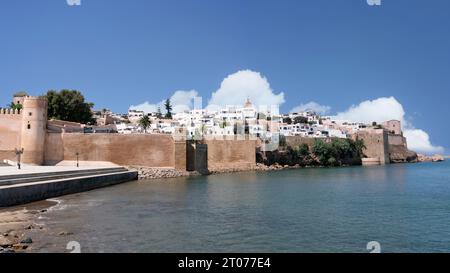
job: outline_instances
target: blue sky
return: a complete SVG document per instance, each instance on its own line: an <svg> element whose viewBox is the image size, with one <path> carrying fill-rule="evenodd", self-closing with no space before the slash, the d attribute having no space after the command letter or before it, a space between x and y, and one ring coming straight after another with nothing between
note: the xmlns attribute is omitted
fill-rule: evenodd
<svg viewBox="0 0 450 273"><path fill-rule="evenodd" d="M46 90L67 88L80 90L99 108L106 107L118 112L126 112L129 106L148 101L156 103L170 96L177 90L195 90L206 100L218 89L224 78L238 71L248 69L259 72L266 78L275 93L283 92L285 103L280 107L284 113L298 105L312 101L331 107L331 113L341 112L363 101L392 96L403 106L408 122L429 133L432 144L450 148L450 129L448 125L450 93L450 0L382 0L382 6L368 6L365 0L281 0L277 1L261 0L82 0L82 6L68 6L65 0L10 0L0 4L0 106L7 104L13 91L25 90L34 95L43 94Z"/></svg>

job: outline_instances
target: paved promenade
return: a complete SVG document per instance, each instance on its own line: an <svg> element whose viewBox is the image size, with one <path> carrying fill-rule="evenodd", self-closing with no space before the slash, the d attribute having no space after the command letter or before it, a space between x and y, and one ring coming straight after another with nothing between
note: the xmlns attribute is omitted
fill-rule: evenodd
<svg viewBox="0 0 450 273"><path fill-rule="evenodd" d="M41 174L57 172L75 171L79 171L95 169L105 169L115 167L111 165L104 165L94 166L96 165L89 166L85 166L81 165L78 169L75 165L73 166L22 166L21 170L18 170L17 166L0 166L0 177L3 176L13 175L28 174L40 173Z"/></svg>
<svg viewBox="0 0 450 273"><path fill-rule="evenodd" d="M138 171L130 171L122 167L112 166L109 164L99 164L100 166L96 165L92 165L76 167L76 165L68 166L23 166L23 169L18 170L16 166L4 166L0 167L0 207L9 207L60 196L63 195L76 193L136 180L138 177Z"/></svg>

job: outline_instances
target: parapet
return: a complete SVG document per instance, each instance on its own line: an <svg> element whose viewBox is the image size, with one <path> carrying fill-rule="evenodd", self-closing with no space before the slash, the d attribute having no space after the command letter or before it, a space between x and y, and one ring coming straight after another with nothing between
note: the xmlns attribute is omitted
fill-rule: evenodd
<svg viewBox="0 0 450 273"><path fill-rule="evenodd" d="M32 96L26 96L25 98L24 96L23 105L24 107L28 107L39 108L39 107L46 108L47 106L47 98L43 96L36 97Z"/></svg>
<svg viewBox="0 0 450 273"><path fill-rule="evenodd" d="M19 109L4 108L0 108L0 115L21 115L22 111Z"/></svg>

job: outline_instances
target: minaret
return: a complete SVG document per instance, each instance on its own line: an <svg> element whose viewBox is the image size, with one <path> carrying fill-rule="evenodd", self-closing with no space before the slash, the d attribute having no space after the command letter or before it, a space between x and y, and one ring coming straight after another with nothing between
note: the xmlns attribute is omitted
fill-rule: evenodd
<svg viewBox="0 0 450 273"><path fill-rule="evenodd" d="M24 164L39 165L43 165L44 161L44 150L47 121L47 99L44 97L33 97L27 96L23 98L22 120L21 137L21 146L24 150L22 157L22 161Z"/></svg>

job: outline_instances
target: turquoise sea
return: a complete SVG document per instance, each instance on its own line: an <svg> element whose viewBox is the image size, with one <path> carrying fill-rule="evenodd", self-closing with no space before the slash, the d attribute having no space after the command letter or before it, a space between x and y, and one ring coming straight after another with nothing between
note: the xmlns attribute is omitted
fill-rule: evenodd
<svg viewBox="0 0 450 273"><path fill-rule="evenodd" d="M256 172L134 182L59 198L60 203L41 216L39 222L45 226L44 232L37 232L33 252L67 252L66 246L69 241L75 241L80 244L82 252L351 252L364 253L369 252L366 248L368 241L378 241L382 252L450 252L450 162L437 163L404 164L368 167L324 168L289 170L274 172ZM66 236L57 236L62 230L74 234Z"/></svg>

